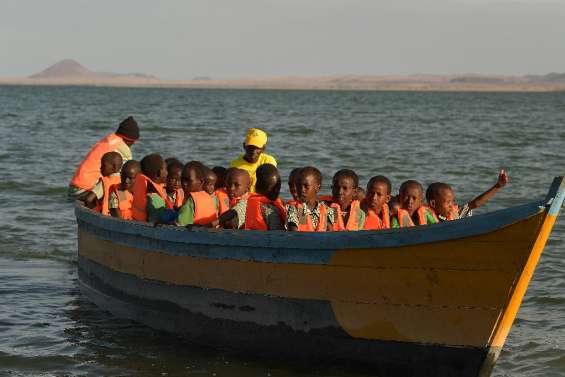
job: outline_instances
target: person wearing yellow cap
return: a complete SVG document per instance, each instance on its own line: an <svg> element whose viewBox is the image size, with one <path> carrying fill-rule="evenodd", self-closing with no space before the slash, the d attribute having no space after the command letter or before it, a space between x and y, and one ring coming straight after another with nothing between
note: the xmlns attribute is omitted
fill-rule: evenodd
<svg viewBox="0 0 565 377"><path fill-rule="evenodd" d="M247 171L251 178L250 192L255 192L256 176L256 171L258 167L264 164L271 164L276 167L277 163L274 157L264 152L266 148L267 140L267 135L263 130L255 128L250 128L247 133L243 146L245 153L235 159L230 163L230 167L242 169Z"/></svg>

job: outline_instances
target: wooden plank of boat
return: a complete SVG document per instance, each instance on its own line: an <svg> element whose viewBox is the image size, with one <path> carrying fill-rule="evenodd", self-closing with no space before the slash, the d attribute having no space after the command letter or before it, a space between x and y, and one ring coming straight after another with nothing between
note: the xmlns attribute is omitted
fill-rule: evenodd
<svg viewBox="0 0 565 377"><path fill-rule="evenodd" d="M104 216L80 206L76 207L78 230L78 266L81 291L98 305L118 316L135 320L155 328L186 335L196 342L267 355L325 360L370 368L378 376L488 376L506 339L565 196L565 179L559 176L554 180L545 200L456 221L421 227L380 231L304 233L218 230L203 229L190 231L173 227L154 228L148 224L124 221Z"/></svg>

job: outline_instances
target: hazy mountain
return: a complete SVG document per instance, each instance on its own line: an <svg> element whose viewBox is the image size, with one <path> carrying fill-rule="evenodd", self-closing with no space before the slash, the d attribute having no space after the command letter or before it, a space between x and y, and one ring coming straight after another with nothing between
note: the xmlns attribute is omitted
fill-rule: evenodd
<svg viewBox="0 0 565 377"><path fill-rule="evenodd" d="M105 72L93 72L75 60L71 59L66 59L56 63L40 72L28 77L32 79L57 80L70 80L77 81L84 80L89 82L101 80L105 82L109 80L130 80L137 79L153 81L154 80L160 80L155 76L142 73L129 73L125 74Z"/></svg>
<svg viewBox="0 0 565 377"><path fill-rule="evenodd" d="M30 78L40 79L59 78L80 78L78 77L90 78L96 76L96 74L85 67L78 62L74 60L70 59L66 59L56 63L42 71L38 73L31 75Z"/></svg>

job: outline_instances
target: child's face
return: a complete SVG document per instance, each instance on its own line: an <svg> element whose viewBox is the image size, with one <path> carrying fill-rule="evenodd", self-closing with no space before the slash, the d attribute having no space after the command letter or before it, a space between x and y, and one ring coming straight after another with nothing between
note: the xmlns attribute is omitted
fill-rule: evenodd
<svg viewBox="0 0 565 377"><path fill-rule="evenodd" d="M163 161L161 168L159 172L159 176L155 181L156 183L165 184L167 180L167 177L168 175L166 162Z"/></svg>
<svg viewBox="0 0 565 377"><path fill-rule="evenodd" d="M298 200L299 198L297 186L297 182L295 182L299 179L291 179L293 180L289 180L288 185L290 194L294 200Z"/></svg>
<svg viewBox="0 0 565 377"><path fill-rule="evenodd" d="M237 198L242 196L249 191L249 186L248 179L241 174L236 174L238 175L233 175L229 177L229 178L226 182L226 190L229 197L231 199Z"/></svg>
<svg viewBox="0 0 565 377"><path fill-rule="evenodd" d="M217 177L216 175L212 173L213 174L208 174L206 177L206 181L204 185L204 191L206 191L210 195L214 193L217 179Z"/></svg>
<svg viewBox="0 0 565 377"><path fill-rule="evenodd" d="M183 173L181 180L181 185L185 193L202 191L204 182L200 179L194 169L186 169Z"/></svg>
<svg viewBox="0 0 565 377"><path fill-rule="evenodd" d="M400 196L400 200L401 208L405 209L409 211L411 216L421 205L423 194L420 188L416 186L408 186L405 190Z"/></svg>
<svg viewBox="0 0 565 377"><path fill-rule="evenodd" d="M122 188L131 192L132 192L136 177L139 172L139 169L134 166L127 169L122 170L121 177Z"/></svg>
<svg viewBox="0 0 565 377"><path fill-rule="evenodd" d="M388 186L383 182L375 182L369 187L367 193L366 198L366 202L369 208L379 213L383 206L385 204L389 202L391 197L390 193L388 191Z"/></svg>
<svg viewBox="0 0 565 377"><path fill-rule="evenodd" d="M301 202L312 202L317 200L318 193L320 189L320 184L312 174L308 174L300 177L296 180L295 191L297 191L296 195ZM296 200L295 194L292 196Z"/></svg>
<svg viewBox="0 0 565 377"><path fill-rule="evenodd" d="M168 193L170 193L174 192L179 188L181 187L181 169L179 168L174 168L168 173L166 183L166 189Z"/></svg>
<svg viewBox="0 0 565 377"><path fill-rule="evenodd" d="M340 205L341 208L344 209L348 207L352 201L354 196L356 193L356 188L353 179L346 177L340 177L337 181L333 183L332 188L332 194L334 202Z"/></svg>
<svg viewBox="0 0 565 377"><path fill-rule="evenodd" d="M116 173L114 164L110 159L106 160L102 159L100 171L101 171L101 175L105 177L109 176L112 174Z"/></svg>
<svg viewBox="0 0 565 377"><path fill-rule="evenodd" d="M437 193L437 197L433 200L432 200L430 204L437 214L447 217L454 210L455 206L455 195L452 189L443 188Z"/></svg>

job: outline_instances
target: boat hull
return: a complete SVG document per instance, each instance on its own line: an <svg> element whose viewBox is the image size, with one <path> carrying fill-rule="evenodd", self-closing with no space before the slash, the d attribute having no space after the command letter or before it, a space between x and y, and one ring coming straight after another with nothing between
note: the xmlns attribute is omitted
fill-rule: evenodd
<svg viewBox="0 0 565 377"><path fill-rule="evenodd" d="M114 271L89 260L81 258L79 272L80 289L82 293L98 306L107 310L119 317L133 320L153 328L185 336L197 344L228 349L260 357L270 357L297 360L303 363L342 365L381 376L446 376L473 377L478 375L487 357L488 348L427 345L404 342L370 340L353 338L344 331L335 318L330 303L322 301L280 298L229 292L218 290L205 290L196 287L174 286ZM278 324L262 325L253 320L241 321L241 313L277 313L283 317ZM293 313L305 322L325 322L327 326L308 332L294 330L284 323L297 318L289 318ZM210 308L208 316L172 303L180 301L193 302Z"/></svg>
<svg viewBox="0 0 565 377"><path fill-rule="evenodd" d="M190 231L176 227L155 228L146 224L125 221L103 216L79 206L76 211L78 225L79 279L82 292L99 306L121 317L128 318L158 329L186 335L195 342L254 354L351 365L380 376L488 376L503 346L540 256L565 197L565 183L559 178L554 181L546 200L457 221L429 226L382 231L307 233L207 230L203 229Z"/></svg>

